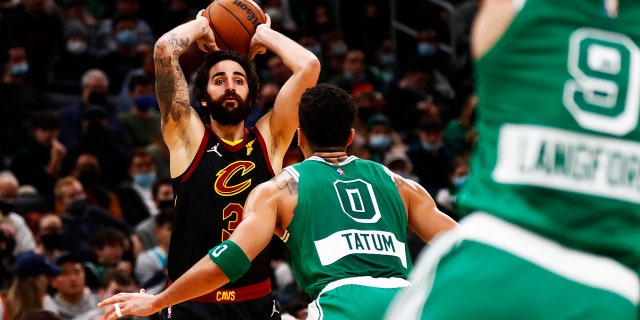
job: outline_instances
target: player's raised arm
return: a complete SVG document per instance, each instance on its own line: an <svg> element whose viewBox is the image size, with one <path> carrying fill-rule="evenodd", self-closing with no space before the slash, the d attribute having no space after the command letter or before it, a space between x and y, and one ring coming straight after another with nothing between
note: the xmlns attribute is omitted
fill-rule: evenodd
<svg viewBox="0 0 640 320"><path fill-rule="evenodd" d="M279 56L287 68L294 72L281 89L275 101L273 110L259 120L256 126L262 133L270 153L270 157L274 171L279 172L282 166L281 161L294 136L298 123L298 106L303 92L317 83L320 71L320 63L315 55L291 39L278 32L271 29L268 24L259 25L251 42L252 51L257 47L263 47Z"/></svg>
<svg viewBox="0 0 640 320"><path fill-rule="evenodd" d="M195 19L178 26L161 36L155 44L154 55L156 82L156 93L161 114L162 131L164 139L170 151L171 163L170 167L171 175L174 177L184 172L196 153L200 141L204 134L204 126L197 114L190 106L189 90L187 81L179 62L180 56L185 53L189 46L196 42L201 50L212 51L217 49L212 31L206 18L202 16L202 10Z"/></svg>

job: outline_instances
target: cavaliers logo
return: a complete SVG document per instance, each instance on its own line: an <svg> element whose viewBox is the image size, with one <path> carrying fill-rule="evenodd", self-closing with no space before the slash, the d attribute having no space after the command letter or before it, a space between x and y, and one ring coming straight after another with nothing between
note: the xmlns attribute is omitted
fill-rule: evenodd
<svg viewBox="0 0 640 320"><path fill-rule="evenodd" d="M230 185L231 179L235 176L241 177L245 175L255 168L255 164L250 161L236 161L221 169L216 175L217 177L215 181L214 186L216 193L222 196L233 196L247 189L251 184L251 179L248 179L234 185Z"/></svg>

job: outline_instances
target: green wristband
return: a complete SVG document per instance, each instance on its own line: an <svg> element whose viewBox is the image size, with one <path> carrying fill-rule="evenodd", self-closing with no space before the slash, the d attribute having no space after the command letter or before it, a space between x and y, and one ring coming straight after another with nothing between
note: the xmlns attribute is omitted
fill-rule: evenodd
<svg viewBox="0 0 640 320"><path fill-rule="evenodd" d="M230 240L226 240L210 250L208 254L211 260L216 263L226 276L229 278L230 282L235 282L250 268L251 262L242 249L234 242Z"/></svg>

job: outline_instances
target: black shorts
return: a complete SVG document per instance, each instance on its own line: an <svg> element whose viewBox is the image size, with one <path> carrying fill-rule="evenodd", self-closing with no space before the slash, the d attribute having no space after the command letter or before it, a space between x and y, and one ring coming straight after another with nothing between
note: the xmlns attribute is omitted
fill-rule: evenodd
<svg viewBox="0 0 640 320"><path fill-rule="evenodd" d="M270 320L281 320L280 305L273 292L271 294L264 297L246 301L233 303L212 303L187 301L170 307L170 316L168 307L161 311L161 319L166 320L170 319L177 320Z"/></svg>

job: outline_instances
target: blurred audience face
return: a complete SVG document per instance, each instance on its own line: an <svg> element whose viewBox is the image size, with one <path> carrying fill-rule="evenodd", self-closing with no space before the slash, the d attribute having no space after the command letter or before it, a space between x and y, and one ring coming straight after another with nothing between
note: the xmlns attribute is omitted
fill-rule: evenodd
<svg viewBox="0 0 640 320"><path fill-rule="evenodd" d="M61 218L57 215L53 213L47 213L42 216L38 221L37 232L37 237L39 242L43 245L46 250L54 250L59 249L62 243L63 227Z"/></svg>
<svg viewBox="0 0 640 320"><path fill-rule="evenodd" d="M79 181L74 181L70 183L60 187L60 199L62 203L66 208L70 205L78 201L85 200L86 198L86 194L82 185Z"/></svg>
<svg viewBox="0 0 640 320"><path fill-rule="evenodd" d="M156 177L156 167L154 162L153 155L149 153L142 154L134 154L130 164L129 173L135 183L141 186L146 188L150 188L155 181Z"/></svg>
<svg viewBox="0 0 640 320"><path fill-rule="evenodd" d="M53 279L52 285L62 296L71 296L82 295L84 291L86 283L85 272L81 262L67 261L60 265L62 272L60 275Z"/></svg>
<svg viewBox="0 0 640 320"><path fill-rule="evenodd" d="M267 62L267 66L270 71L273 75L276 82L280 85L284 84L289 78L293 73L292 71L287 68L281 58L277 56L272 56Z"/></svg>
<svg viewBox="0 0 640 320"><path fill-rule="evenodd" d="M25 49L22 47L13 47L8 49L8 59L5 63L4 67L9 77L13 79L18 78L22 78L28 73L29 69L29 65L28 63Z"/></svg>
<svg viewBox="0 0 640 320"><path fill-rule="evenodd" d="M108 93L109 81L107 77L103 75L96 73L89 77L84 85L82 89L82 100L84 104L91 104L104 105Z"/></svg>
<svg viewBox="0 0 640 320"><path fill-rule="evenodd" d="M98 159L95 155L88 153L81 153L78 157L72 170L72 175L78 179L82 184L85 189L92 186L100 180L101 174L100 164Z"/></svg>
<svg viewBox="0 0 640 320"><path fill-rule="evenodd" d="M351 50L347 52L344 60L343 69L344 74L350 79L356 81L365 81L365 56L363 52L359 50Z"/></svg>

